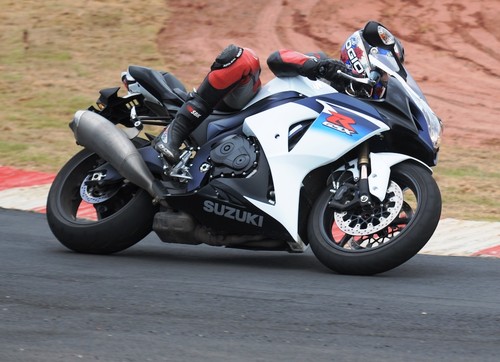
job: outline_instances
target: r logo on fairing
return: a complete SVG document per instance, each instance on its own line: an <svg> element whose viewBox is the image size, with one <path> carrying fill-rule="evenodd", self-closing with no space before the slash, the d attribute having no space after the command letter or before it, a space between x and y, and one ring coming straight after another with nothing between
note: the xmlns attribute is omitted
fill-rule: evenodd
<svg viewBox="0 0 500 362"><path fill-rule="evenodd" d="M330 104L324 101L318 100L318 102L324 106L323 114L327 115L322 123L322 125L351 136L358 133L352 125L356 125L356 121L350 117L340 113Z"/></svg>
<svg viewBox="0 0 500 362"><path fill-rule="evenodd" d="M262 227L264 219L262 215L255 214L222 204L208 200L205 200L203 206L203 211L227 218L233 220L255 226Z"/></svg>
<svg viewBox="0 0 500 362"><path fill-rule="evenodd" d="M326 122L323 122L323 125L334 129L341 132L345 133L349 135L355 134L358 132L351 125L356 124L355 120L342 114L330 111L331 114L332 115L326 118Z"/></svg>

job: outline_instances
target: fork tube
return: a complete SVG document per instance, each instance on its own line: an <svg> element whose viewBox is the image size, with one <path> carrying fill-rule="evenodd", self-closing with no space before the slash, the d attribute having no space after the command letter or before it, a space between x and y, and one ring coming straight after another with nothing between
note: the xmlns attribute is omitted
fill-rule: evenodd
<svg viewBox="0 0 500 362"><path fill-rule="evenodd" d="M368 142L366 142L361 145L358 158L358 166L360 171L359 190L359 198L362 206L366 206L371 204L371 199L370 195L368 182L369 158L369 149Z"/></svg>

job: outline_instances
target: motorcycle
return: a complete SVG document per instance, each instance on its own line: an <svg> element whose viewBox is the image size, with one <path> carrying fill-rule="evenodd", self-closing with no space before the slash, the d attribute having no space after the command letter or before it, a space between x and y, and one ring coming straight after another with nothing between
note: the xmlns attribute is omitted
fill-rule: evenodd
<svg viewBox="0 0 500 362"><path fill-rule="evenodd" d="M97 105L77 112L70 124L77 143L85 147L63 166L52 184L47 200L47 219L52 232L63 245L77 253L110 254L127 249L153 231L165 243L200 244L254 250L271 250L303 253L310 247L320 262L337 273L363 275L382 273L402 264L414 256L430 239L438 224L441 211L441 195L431 169L436 165L442 131L441 120L434 114L420 89L403 64L402 48L398 40L381 23L369 22L364 29L351 35L344 45L342 53L358 75L339 73L349 84L345 95L321 80L313 81L303 77L275 78L265 85L243 110L233 113L215 111L185 141L180 160L176 165L169 165L151 145L154 136L147 131L149 127L168 125L186 99L186 89L173 74L131 65L121 78L128 92L124 97L118 96L119 87L101 90ZM382 83L383 89L378 98L372 95Z"/></svg>

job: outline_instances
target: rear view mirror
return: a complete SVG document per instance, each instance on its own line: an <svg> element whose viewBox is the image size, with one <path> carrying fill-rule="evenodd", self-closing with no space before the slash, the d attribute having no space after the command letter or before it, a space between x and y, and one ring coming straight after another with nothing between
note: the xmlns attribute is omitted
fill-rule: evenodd
<svg viewBox="0 0 500 362"><path fill-rule="evenodd" d="M388 50L393 50L395 42L395 38L389 30L379 23L374 21L368 22L363 30L363 36L368 43L372 46L377 47Z"/></svg>
<svg viewBox="0 0 500 362"><path fill-rule="evenodd" d="M402 76L406 81L407 74L402 63L404 57L403 53L403 49L400 42L396 38L386 27L379 23L375 21L369 21L365 26L363 30L362 35L364 39L370 46L379 48L384 49L391 52L399 67L398 74ZM396 51L396 42L398 42L398 54Z"/></svg>

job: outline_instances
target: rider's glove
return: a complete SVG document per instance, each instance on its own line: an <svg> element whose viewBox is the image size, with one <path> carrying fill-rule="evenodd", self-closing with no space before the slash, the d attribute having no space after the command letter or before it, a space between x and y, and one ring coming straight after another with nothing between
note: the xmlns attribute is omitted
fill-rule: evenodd
<svg viewBox="0 0 500 362"><path fill-rule="evenodd" d="M329 81L333 87L340 91L344 91L345 87L349 84L349 80L343 77L336 72L339 70L344 73L350 74L351 73L347 67L342 61L333 59L326 59L322 60L319 60L316 69L317 77Z"/></svg>
<svg viewBox="0 0 500 362"><path fill-rule="evenodd" d="M338 76L337 71L340 70L345 73L350 73L346 65L342 61L334 59L324 59L318 61L318 66L317 64L316 70L318 78L323 78L329 80L336 79Z"/></svg>
<svg viewBox="0 0 500 362"><path fill-rule="evenodd" d="M339 60L329 58L323 59L319 59L315 57L310 57L302 66L299 70L299 74L313 80L321 79L329 82L332 87L336 88L339 92L344 92L346 87L349 85L349 80L343 77L337 73L338 69L344 73L351 74L351 73L344 63Z"/></svg>

